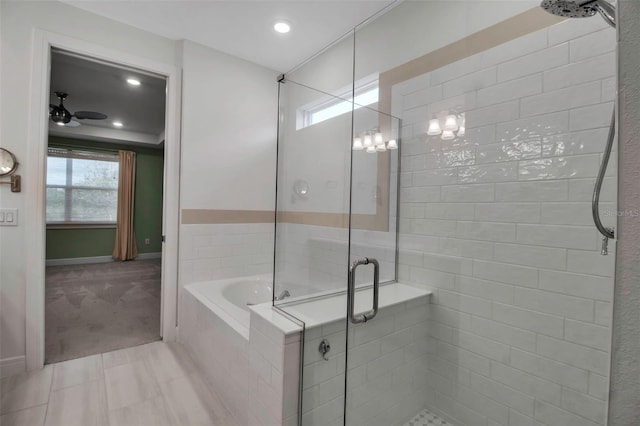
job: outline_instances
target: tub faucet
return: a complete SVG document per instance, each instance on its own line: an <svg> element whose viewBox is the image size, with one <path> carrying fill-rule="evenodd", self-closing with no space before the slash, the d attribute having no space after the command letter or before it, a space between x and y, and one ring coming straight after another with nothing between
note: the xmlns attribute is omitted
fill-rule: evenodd
<svg viewBox="0 0 640 426"><path fill-rule="evenodd" d="M290 294L288 290L283 290L280 294L280 295L275 298L276 301L280 300L284 300L283 299L290 296Z"/></svg>

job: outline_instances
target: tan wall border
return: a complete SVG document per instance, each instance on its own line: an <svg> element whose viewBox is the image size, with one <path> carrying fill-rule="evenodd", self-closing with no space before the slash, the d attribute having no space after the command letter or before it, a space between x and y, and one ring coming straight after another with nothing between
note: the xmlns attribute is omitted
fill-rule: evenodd
<svg viewBox="0 0 640 426"><path fill-rule="evenodd" d="M235 224L258 223L274 223L274 211L270 210L227 210L205 209L182 209L181 224Z"/></svg>

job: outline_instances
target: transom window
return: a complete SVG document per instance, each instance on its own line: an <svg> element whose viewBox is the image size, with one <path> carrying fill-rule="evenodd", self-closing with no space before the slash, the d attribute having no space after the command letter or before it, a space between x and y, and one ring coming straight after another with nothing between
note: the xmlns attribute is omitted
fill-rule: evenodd
<svg viewBox="0 0 640 426"><path fill-rule="evenodd" d="M320 100L304 106L298 110L298 121L297 128L298 130L330 119L349 112L356 109L378 102L379 92L377 76L371 76L356 83L355 96L351 97L353 89L350 86L340 91L334 96L328 96Z"/></svg>
<svg viewBox="0 0 640 426"><path fill-rule="evenodd" d="M48 224L115 224L117 216L117 201L119 162L118 154L100 153L54 148L49 148L47 162L46 207L46 220Z"/></svg>

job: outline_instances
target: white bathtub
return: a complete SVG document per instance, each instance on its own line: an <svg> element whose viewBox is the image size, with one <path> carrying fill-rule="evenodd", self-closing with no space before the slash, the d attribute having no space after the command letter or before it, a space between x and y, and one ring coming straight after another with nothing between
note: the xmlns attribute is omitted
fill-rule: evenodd
<svg viewBox="0 0 640 426"><path fill-rule="evenodd" d="M247 340L249 339L249 328L250 314L248 306L272 301L272 274L263 274L261 275L195 283L186 286L185 290L190 292L202 303Z"/></svg>

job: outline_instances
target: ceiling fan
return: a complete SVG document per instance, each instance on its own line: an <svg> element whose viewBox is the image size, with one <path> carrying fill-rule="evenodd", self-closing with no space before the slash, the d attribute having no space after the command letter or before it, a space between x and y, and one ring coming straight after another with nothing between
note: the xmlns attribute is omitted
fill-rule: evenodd
<svg viewBox="0 0 640 426"><path fill-rule="evenodd" d="M107 118L107 115L98 112L88 111L78 111L72 114L64 107L63 103L69 94L60 91L54 92L56 96L60 101L59 105L50 104L50 112L49 114L52 121L61 126L74 127L80 126L80 123L72 118L81 119L79 120L85 119L102 120Z"/></svg>

